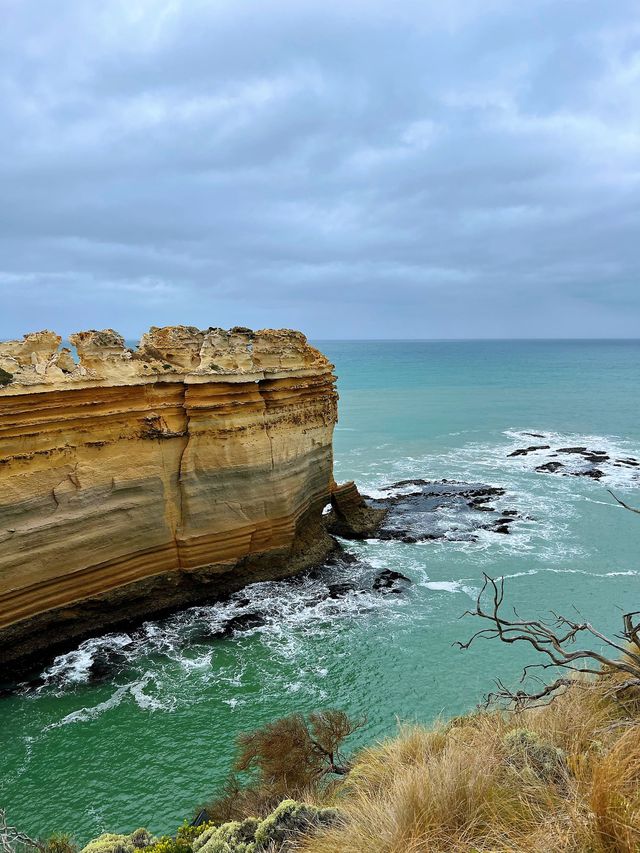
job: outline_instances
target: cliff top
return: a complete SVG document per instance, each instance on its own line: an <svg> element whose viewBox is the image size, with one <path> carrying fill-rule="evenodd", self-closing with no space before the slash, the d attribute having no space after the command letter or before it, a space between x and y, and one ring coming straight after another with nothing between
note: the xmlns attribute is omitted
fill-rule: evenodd
<svg viewBox="0 0 640 853"><path fill-rule="evenodd" d="M0 342L0 393L14 393L25 386L63 387L79 383L137 384L141 382L190 377L195 382L217 376L228 379L233 376L274 375L308 371L329 372L333 367L325 356L309 344L302 332L286 329L265 329L256 331L243 327L235 327L229 330L213 327L203 330L190 326L152 327L134 348L128 348L122 335L111 329L77 332L68 338L77 351L77 361L70 349L62 346L62 336L47 330L25 334L22 340Z"/></svg>

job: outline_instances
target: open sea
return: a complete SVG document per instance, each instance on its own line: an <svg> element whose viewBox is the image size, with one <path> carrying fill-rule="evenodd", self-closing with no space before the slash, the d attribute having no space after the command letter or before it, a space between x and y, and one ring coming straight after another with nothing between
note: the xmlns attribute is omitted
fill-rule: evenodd
<svg viewBox="0 0 640 853"><path fill-rule="evenodd" d="M640 610L640 518L616 505L607 490L640 507L640 469L614 462L640 456L640 341L317 342L336 364L340 394L340 419L335 435L335 474L338 482L354 478L362 491L375 497L385 485L409 478L450 479L504 487L502 506L520 511L508 535L482 530L475 541L442 540L413 544L396 541L347 542L345 547L362 560L344 568L339 579L356 587L337 597L327 597L323 574L295 582L257 584L224 603L185 610L166 619L147 622L134 632L95 637L50 664L39 687L24 686L0 700L0 801L9 821L34 835L66 830L82 842L102 831L129 831L144 825L155 833L171 832L204 801L211 799L230 771L236 734L292 712L337 707L368 720L351 744L354 748L395 733L399 721L429 721L470 710L492 689L496 676L514 684L530 651L483 641L464 652L452 645L478 628L472 618L459 618L473 604L484 572L505 577L507 599L524 615L539 617L551 610L575 614L576 609L607 633L620 627L621 610ZM510 458L512 450L537 444L559 447L584 446L610 456L600 480L535 471L550 458L545 450ZM398 569L414 582L402 595L373 593L363 580L368 571ZM263 624L223 639L211 636L231 618L248 612L259 614Z"/></svg>

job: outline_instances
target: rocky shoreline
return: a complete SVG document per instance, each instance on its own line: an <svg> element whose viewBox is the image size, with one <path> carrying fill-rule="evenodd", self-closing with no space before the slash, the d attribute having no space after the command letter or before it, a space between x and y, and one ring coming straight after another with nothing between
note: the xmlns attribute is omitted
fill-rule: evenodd
<svg viewBox="0 0 640 853"><path fill-rule="evenodd" d="M585 445L553 447L550 443L540 443L518 448L508 453L508 458L532 458L537 464L533 467L537 473L556 474L563 476L581 477L600 480L609 476L613 468L626 469L633 472L637 471L637 478L640 479L640 460L634 457L613 455L602 449L591 448ZM543 434L528 433L530 437L544 438Z"/></svg>
<svg viewBox="0 0 640 853"><path fill-rule="evenodd" d="M160 606L161 587L157 588L153 613L149 613L148 596L153 594L147 587L136 601L130 588L125 587L108 597L103 606L117 612L120 618L109 621L109 633L95 650L93 638L99 636L95 626L106 621L93 609L101 605L95 600L82 604L87 623L84 633L71 632L56 643L4 663L1 689L8 694L17 688L36 688L64 676L65 668L50 667L53 658L81 652L85 646L92 649L85 680L91 682L109 679L126 664L129 655L143 639L141 624L152 614L158 625L189 607L209 607L216 604L231 605L229 615L213 625L205 619L199 626L197 620L184 641L208 644L239 637L265 625L265 615L255 599L242 593L246 585L275 580L286 585L304 584L308 580L322 582L313 597L302 606L316 605L321 600L338 600L352 594L401 595L410 589L412 581L406 574L386 568L373 568L351 553L344 541L374 539L401 542L407 544L437 542L476 542L481 531L499 535L509 534L514 523L524 518L517 509L496 507L497 502L504 503L505 489L484 484L417 479L397 482L382 489L389 496L372 498L362 496L353 482L332 486L330 503L320 521L315 517L298 541L306 543L301 562L266 563L259 573L254 565L247 581L238 567L226 575L216 575L215 584L194 583L177 605L175 583L165 606ZM41 618L59 618L54 612ZM166 577L153 581L166 584Z"/></svg>

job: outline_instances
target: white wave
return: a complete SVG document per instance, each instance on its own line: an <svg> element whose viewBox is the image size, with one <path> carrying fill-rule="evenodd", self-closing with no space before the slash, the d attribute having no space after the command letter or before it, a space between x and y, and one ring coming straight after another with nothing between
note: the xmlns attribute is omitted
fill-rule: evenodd
<svg viewBox="0 0 640 853"><path fill-rule="evenodd" d="M141 710L160 711L170 711L175 708L176 700L175 696L168 696L163 700L150 696L144 692L144 688L150 683L155 681L157 685L157 680L151 672L147 672L141 681L133 682L129 687L129 691L138 706Z"/></svg>
<svg viewBox="0 0 640 853"><path fill-rule="evenodd" d="M513 579L537 574L539 570L535 569L531 569L527 571L516 572L502 575L503 579Z"/></svg>
<svg viewBox="0 0 640 853"><path fill-rule="evenodd" d="M142 678L123 685L117 688L109 698L93 706L80 708L66 715L60 720L45 727L44 731L72 724L89 722L95 720L107 712L117 707L130 696L142 711L171 711L175 705L175 697L167 696L162 700L144 693L146 687L153 683L160 687L156 674L146 671Z"/></svg>
<svg viewBox="0 0 640 853"><path fill-rule="evenodd" d="M597 481L592 484L593 488L602 488L602 484L622 489L631 489L640 485L640 469L632 466L626 466L618 460L638 458L638 449L633 443L618 436L606 436L589 434L531 431L540 432L541 438L532 438L531 433L521 430L508 429L502 433L512 442L506 450L506 457L510 463L525 470L532 471L546 459L556 459L555 453L558 448L567 447L585 447L590 450L601 451L610 458L606 461L598 462L596 466L604 475L601 482ZM523 456L509 457L509 453L524 446L534 446L536 441L543 441L551 448L532 451ZM572 455L569 473L588 470L592 466L579 455ZM563 464L567 465L567 459L563 456Z"/></svg>
<svg viewBox="0 0 640 853"><path fill-rule="evenodd" d="M426 588L437 591L460 592L461 591L461 585L460 581L431 581L424 584Z"/></svg>
<svg viewBox="0 0 640 853"><path fill-rule="evenodd" d="M86 682L90 677L91 671L99 654L119 653L126 657L125 650L131 646L132 640L130 635L123 633L105 635L84 641L73 651L57 656L49 667L43 672L42 677L44 682L40 690L54 683L63 683L67 685Z"/></svg>
<svg viewBox="0 0 640 853"><path fill-rule="evenodd" d="M87 708L85 707L70 713L63 717L60 721L50 724L45 727L45 731L76 723L86 722L94 720L107 711L118 706L123 700L129 691L130 685L126 685L117 689L110 698L94 706Z"/></svg>
<svg viewBox="0 0 640 853"><path fill-rule="evenodd" d="M166 662L177 665L187 678L209 683L215 681L230 691L242 685L244 666L229 669L223 658L218 663L218 639L227 639L230 620L247 618L232 635L239 654L247 643L258 641L270 650L270 655L289 660L296 659L307 638L347 630L351 624L371 613L379 613L392 620L397 619L405 603L400 596L385 596L371 589L377 566L363 563L347 563L326 567L326 572L285 581L254 583L224 601L185 609L165 619L147 621L133 634L107 634L81 643L77 649L58 657L43 673L43 683L35 692L62 692L91 680L96 664L108 667L113 653L117 655L113 671L109 676L117 680L123 672L140 672L139 678L120 687L107 701L93 707L75 711L59 724L89 720L130 697L144 710L173 710L176 699L155 698L164 691L158 686L149 694L150 681L161 677ZM343 588L332 594L332 583ZM187 690L177 690L185 695L179 701L186 701ZM386 568L386 561L381 560L378 568Z"/></svg>

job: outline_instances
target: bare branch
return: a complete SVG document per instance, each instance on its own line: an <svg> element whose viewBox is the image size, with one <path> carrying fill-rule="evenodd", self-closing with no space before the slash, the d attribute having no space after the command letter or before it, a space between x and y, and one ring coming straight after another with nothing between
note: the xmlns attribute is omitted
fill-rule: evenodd
<svg viewBox="0 0 640 853"><path fill-rule="evenodd" d="M640 509L632 507L627 504L616 496L611 490L607 489L608 493L612 496L617 503L626 509L634 513L640 514Z"/></svg>
<svg viewBox="0 0 640 853"><path fill-rule="evenodd" d="M550 700L560 691L576 683L573 674L596 676L614 672L626 675L626 680L612 689L614 696L640 684L640 618L640 612L630 612L623 615L623 629L616 640L609 638L586 621L576 622L560 614L552 613L553 622L521 619L514 608L515 619L506 619L500 609L504 601L504 578L496 580L484 573L484 581L476 601L476 609L467 613L489 622L489 626L480 629L466 642L454 643L462 649L468 649L476 639L498 639L506 644L527 643L546 659L542 662L524 667L521 683L531 677L531 670L557 668L569 671L573 675L560 677L550 684L544 684L540 690L529 692L523 690L513 691L498 681L498 691L489 694L487 703L505 699L517 709ZM606 648L618 654L609 656L592 648L575 648L578 639L584 636L596 638ZM487 598L490 603L488 608L484 603Z"/></svg>
<svg viewBox="0 0 640 853"><path fill-rule="evenodd" d="M0 809L0 847L3 853L14 853L23 847L27 847L39 851L43 851L45 845L38 841L31 838L14 827L7 825L6 814L4 809Z"/></svg>

